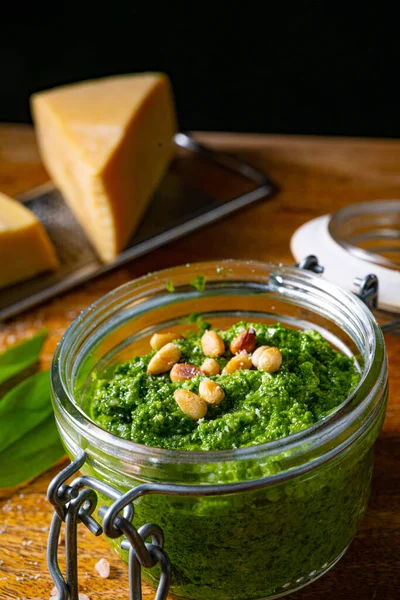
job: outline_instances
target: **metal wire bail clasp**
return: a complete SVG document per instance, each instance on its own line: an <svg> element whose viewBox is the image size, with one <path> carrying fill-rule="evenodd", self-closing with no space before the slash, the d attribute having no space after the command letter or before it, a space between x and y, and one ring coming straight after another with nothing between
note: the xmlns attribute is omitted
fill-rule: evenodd
<svg viewBox="0 0 400 600"><path fill-rule="evenodd" d="M82 522L96 537L102 534L111 539L121 538L120 547L129 552L129 578L130 600L142 600L141 579L141 567L152 568L158 563L162 569L155 600L167 600L171 579L171 566L169 558L163 549L164 537L161 528L153 524L145 524L138 531L132 523L134 512L132 500L135 496L134 489L124 495L111 486L91 477L79 476L68 485L66 481L78 473L86 459L86 454L82 451L73 462L60 472L51 482L48 489L48 500L54 507L54 514L52 519L48 541L47 558L49 571L57 588L58 600L78 600L79 585L78 580L78 553L77 526ZM65 579L58 564L58 551L62 522L65 522L65 540L66 572ZM103 521L103 527L92 515L96 508L98 500L98 492L114 501L110 506L101 506L98 510L98 514ZM151 544L145 541L151 536Z"/></svg>

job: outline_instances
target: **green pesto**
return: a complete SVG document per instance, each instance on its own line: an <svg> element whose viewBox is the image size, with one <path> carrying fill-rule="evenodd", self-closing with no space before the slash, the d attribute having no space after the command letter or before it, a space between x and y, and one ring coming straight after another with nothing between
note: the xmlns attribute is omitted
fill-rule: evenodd
<svg viewBox="0 0 400 600"><path fill-rule="evenodd" d="M191 285L196 289L201 292L203 292L205 288L206 284L206 277L203 275L198 275L194 280L190 281L190 285Z"/></svg>
<svg viewBox="0 0 400 600"><path fill-rule="evenodd" d="M155 522L163 528L166 549L172 564L172 593L175 597L196 600L253 600L273 597L293 590L316 578L334 564L352 540L367 505L372 469L372 447L383 418L383 412L370 431L337 457L301 476L259 490L215 497L202 496L188 497L149 494L135 501L135 526ZM198 392L199 377L184 383L171 383L169 375L149 376L145 370L154 352L117 366L109 377L93 381L92 417L105 428L122 437L153 446L191 450L215 450L253 445L277 439L305 429L327 416L343 402L360 380L353 361L335 350L315 331L301 332L278 325L252 324L257 334L257 345L276 345L282 352L283 362L279 372L272 374L251 370L213 377L224 387L226 397L218 407L210 406L206 418L194 423L184 415L174 401L173 392L178 386ZM284 468L286 454L272 458L216 464L198 464L198 479L214 483L241 481L273 474ZM181 361L200 366L204 359L200 342L202 333L209 324L202 322L198 314L185 321L198 326L198 331L177 342L182 352ZM168 467L168 478L194 483L178 461ZM228 349L231 340L250 324L241 322L221 333ZM159 576L158 567L141 571L146 580L156 586ZM144 480L119 482L120 491L124 492ZM126 563L129 557L116 540L111 540L116 551ZM115 482L102 473L93 473L86 467L87 473L107 480L112 486ZM230 357L228 350L218 361L222 369Z"/></svg>
<svg viewBox="0 0 400 600"><path fill-rule="evenodd" d="M173 391L180 387L197 393L201 375L185 382L172 383L168 373L156 376L148 375L146 371L153 352L117 366L109 378L95 380L93 387L92 416L102 427L119 436L145 445L169 449L209 451L238 448L266 443L298 432L313 425L325 417L343 402L358 382L359 376L352 360L333 349L317 331L300 331L287 328L279 324L273 325L239 322L226 331L219 331L228 349L231 340L247 327L252 326L257 332L257 345L277 346L282 354L283 362L279 372L271 374L257 370L245 370L213 377L224 389L225 397L219 406L210 406L204 419L193 421L184 414L174 400ZM182 352L181 361L200 366L205 358L202 352L200 331L175 342ZM222 369L232 355L228 350L218 361Z"/></svg>

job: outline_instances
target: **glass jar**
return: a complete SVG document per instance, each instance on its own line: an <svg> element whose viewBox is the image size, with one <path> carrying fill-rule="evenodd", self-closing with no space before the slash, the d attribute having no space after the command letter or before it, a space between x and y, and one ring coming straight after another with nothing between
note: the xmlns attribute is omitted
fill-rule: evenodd
<svg viewBox="0 0 400 600"><path fill-rule="evenodd" d="M258 262L225 261L182 266L152 274L124 285L99 300L78 317L66 332L55 353L51 373L54 408L57 422L66 450L72 459L83 448L88 456L83 472L110 484L124 492L142 482L179 483L200 486L197 496L146 495L135 502L135 527L149 522L158 524L164 530L165 547L173 566L172 594L177 597L198 600L251 600L273 598L289 593L313 581L332 567L345 552L367 507L373 463L373 445L383 423L387 396L387 361L382 333L372 314L359 299L312 273L294 268ZM147 352L149 337L158 330L183 332L194 326L187 317L198 312L215 327L224 328L241 319L266 323L280 322L290 327L318 330L333 346L355 359L361 374L359 385L341 406L325 419L304 431L270 443L239 449L214 452L175 451L143 446L117 437L99 427L86 414L92 373L104 375L118 363ZM229 493L209 496L207 492L214 483L225 486ZM144 570L144 578L151 583L157 583L157 572ZM200 275L206 278L205 290L196 289L201 281ZM117 551L125 561L127 554L115 545ZM172 282L174 292L167 291L166 282Z"/></svg>

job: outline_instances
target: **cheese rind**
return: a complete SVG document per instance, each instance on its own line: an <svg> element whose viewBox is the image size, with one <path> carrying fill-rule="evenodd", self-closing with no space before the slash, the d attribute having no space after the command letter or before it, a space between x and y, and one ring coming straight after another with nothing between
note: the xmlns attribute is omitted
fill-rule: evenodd
<svg viewBox="0 0 400 600"><path fill-rule="evenodd" d="M32 277L44 271L56 269L59 265L55 250L45 230L34 214L19 202L0 192L0 289L7 286Z"/></svg>
<svg viewBox="0 0 400 600"><path fill-rule="evenodd" d="M154 192L166 170L174 152L173 138L176 131L176 120L171 86L166 75L155 73L117 76L74 84L35 94L32 98L32 109L41 156L49 174L86 231L102 260L111 262L126 245L137 227Z"/></svg>

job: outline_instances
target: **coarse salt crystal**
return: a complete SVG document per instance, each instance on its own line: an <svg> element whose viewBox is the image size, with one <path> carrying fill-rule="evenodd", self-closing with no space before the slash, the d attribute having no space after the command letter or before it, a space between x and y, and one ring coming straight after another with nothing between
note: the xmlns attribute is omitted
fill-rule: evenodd
<svg viewBox="0 0 400 600"><path fill-rule="evenodd" d="M78 595L78 599L81 600L90 600L90 598L85 594L83 594L79 593Z"/></svg>
<svg viewBox="0 0 400 600"><path fill-rule="evenodd" d="M58 592L57 588L55 585L50 592L50 596L52 597L57 596Z"/></svg>
<svg viewBox="0 0 400 600"><path fill-rule="evenodd" d="M95 568L99 575L103 578L108 578L110 574L110 565L108 561L104 558L102 558L96 563Z"/></svg>

